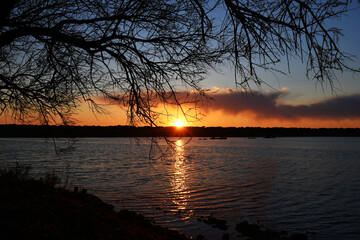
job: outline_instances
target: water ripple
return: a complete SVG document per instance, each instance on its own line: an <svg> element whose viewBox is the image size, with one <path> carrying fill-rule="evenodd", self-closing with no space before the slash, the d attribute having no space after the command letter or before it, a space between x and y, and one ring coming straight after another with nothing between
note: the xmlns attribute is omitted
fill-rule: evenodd
<svg viewBox="0 0 360 240"><path fill-rule="evenodd" d="M224 232L210 227L197 221L198 217L211 215L227 220L233 228L237 222L246 219L254 222L259 221L268 227L294 232L314 231L317 235L310 235L310 239L328 240L345 239L360 239L360 213L360 191L360 138L294 138L260 139L230 138L225 141L199 141L195 139L185 145L186 140L178 140L175 151L169 151L164 158L154 161L148 159L149 142L143 139L138 146L132 139L98 139L80 139L73 152L60 155L55 155L52 143L39 139L0 139L0 155L1 167L11 166L15 161L32 166L37 176L54 170L61 175L69 175L71 184L86 188L119 208L126 207L143 213L163 225L178 229L193 235L206 233L207 239L220 239ZM57 144L66 145L66 140L59 139ZM160 146L166 144L159 140Z"/></svg>

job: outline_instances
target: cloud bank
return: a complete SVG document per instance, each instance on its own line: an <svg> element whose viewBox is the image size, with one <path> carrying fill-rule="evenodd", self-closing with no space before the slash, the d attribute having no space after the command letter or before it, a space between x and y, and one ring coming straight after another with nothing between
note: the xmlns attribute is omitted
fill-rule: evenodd
<svg viewBox="0 0 360 240"><path fill-rule="evenodd" d="M211 94L213 101L209 102L206 111L210 112L211 111L221 110L226 114L236 115L244 113L252 113L257 119L272 119L295 120L303 118L310 118L324 120L360 119L360 94L334 97L330 99L309 104L304 104L292 105L281 102L281 98L288 93L281 92L262 94L255 92L251 93L231 90L227 92Z"/></svg>

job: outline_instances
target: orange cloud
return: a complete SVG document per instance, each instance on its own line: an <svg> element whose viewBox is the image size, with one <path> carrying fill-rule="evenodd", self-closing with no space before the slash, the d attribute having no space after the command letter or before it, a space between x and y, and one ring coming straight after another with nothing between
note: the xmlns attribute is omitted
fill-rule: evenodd
<svg viewBox="0 0 360 240"><path fill-rule="evenodd" d="M177 92L176 95L177 102L183 103L183 110L176 105L161 105L159 99L154 99L154 110L159 112L158 124L165 126L173 125L176 119L182 119L186 125L193 126L219 126L228 127L232 126L239 127L243 126L260 127L360 127L360 94L333 97L329 99L308 104L288 104L283 102L282 98L290 93L286 89L279 92L267 92L262 94L258 92L247 92L230 89L219 89L218 91L207 94L209 98L205 98L195 94L194 92ZM78 114L74 117L78 120L77 125L123 125L127 124L126 106L122 105L121 106L111 105L104 106L110 114L102 114L94 115L84 103L79 110ZM8 124L15 123L9 118L0 117L0 124ZM171 104L174 96L169 94L168 98ZM101 103L105 103L104 100L98 99ZM187 117L184 117L184 112Z"/></svg>

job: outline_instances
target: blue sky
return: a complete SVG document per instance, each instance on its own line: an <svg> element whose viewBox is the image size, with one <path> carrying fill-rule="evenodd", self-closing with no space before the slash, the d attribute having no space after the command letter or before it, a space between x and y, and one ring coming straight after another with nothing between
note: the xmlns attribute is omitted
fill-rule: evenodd
<svg viewBox="0 0 360 240"><path fill-rule="evenodd" d="M360 74L355 74L347 72L338 74L339 82L334 82L335 89L332 89L328 83L322 85L311 79L305 78L305 64L297 59L291 59L291 72L287 75L279 74L275 75L267 73L262 74L263 80L272 87L279 90L286 88L289 94L282 99L289 103L310 103L316 101L320 101L340 95L347 95L360 94ZM343 30L344 35L340 40L340 48L345 52L356 56L353 61L348 64L356 68L360 68L360 4L357 1L350 3L349 9L353 9L339 19L329 21L328 26L335 26ZM202 82L202 87L212 89L218 88L223 89L230 88L235 89L233 70L230 66L221 68L222 74L213 72ZM263 85L261 89L256 88L252 90L266 91L272 89ZM283 63L282 70L287 71L287 67Z"/></svg>

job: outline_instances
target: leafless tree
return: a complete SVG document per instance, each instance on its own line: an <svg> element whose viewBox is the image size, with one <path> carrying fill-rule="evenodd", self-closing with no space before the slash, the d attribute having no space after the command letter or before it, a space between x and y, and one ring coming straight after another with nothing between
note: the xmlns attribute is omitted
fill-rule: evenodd
<svg viewBox="0 0 360 240"><path fill-rule="evenodd" d="M327 81L333 88L333 82L336 78L336 71L358 71L358 69L352 69L347 64L351 57L339 49L338 42L341 33L340 29L328 25L328 20L339 17L348 11L349 1L343 1L327 0L323 1L309 0L270 0L252 1L224 0L228 14L226 25L229 25L232 32L231 37L231 45L233 60L237 71L238 77L236 83L243 88L248 89L251 87L250 82L260 84L264 81L257 76L257 70L262 69L278 72L278 69L273 67L282 60L290 62L289 58L292 57L299 59L306 64L307 77L312 78L323 83Z"/></svg>
<svg viewBox="0 0 360 240"><path fill-rule="evenodd" d="M236 82L238 86L247 89L251 86L250 81L260 85L262 81L257 74L260 69L278 71L275 63L293 56L305 61L309 76L321 81L334 81L334 71L355 70L346 67L348 56L339 49L338 42L341 33L338 29L326 26L326 21L339 16L347 11L349 3L332 0L317 1L313 0L246 0L141 0L91 0L10 0L1 2L0 31L0 114L9 113L15 118L22 121L40 120L47 124L61 123L69 125L73 112L86 101L94 112L101 112L101 98L126 107L129 121L133 124L140 122L156 126L158 114L154 107L160 104L174 104L181 107L183 103L198 103L198 98L194 99L192 94L184 97L184 91L179 96L179 90L196 90L200 98L206 96L206 90L202 89L200 83L211 68L216 68L227 62L233 62L237 73ZM184 111L184 115L191 115Z"/></svg>

